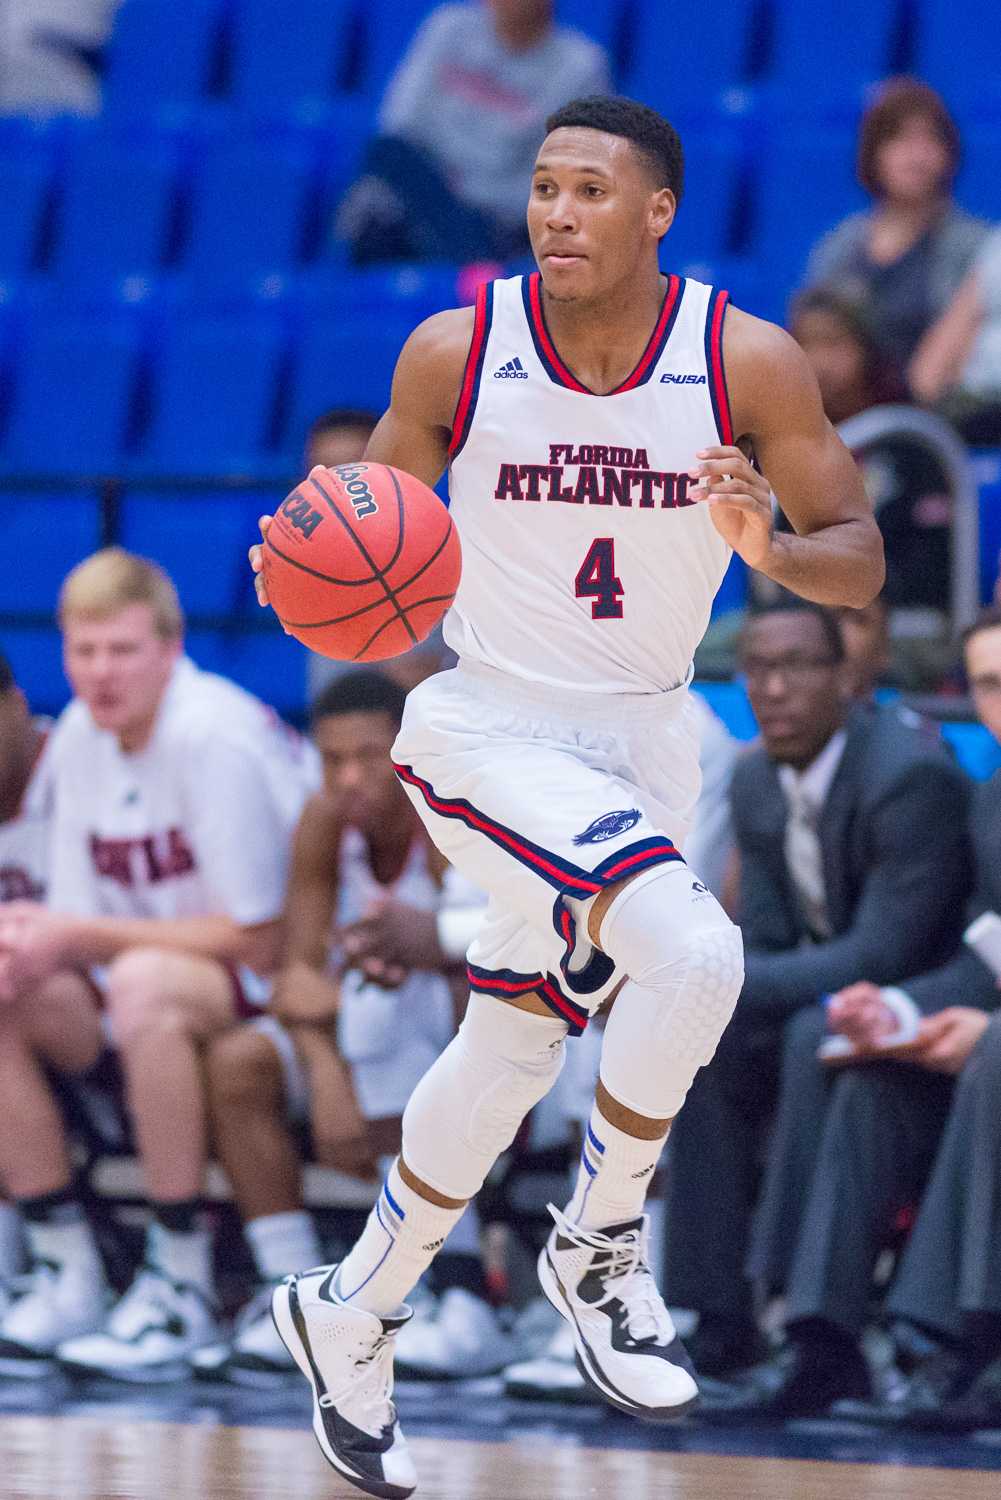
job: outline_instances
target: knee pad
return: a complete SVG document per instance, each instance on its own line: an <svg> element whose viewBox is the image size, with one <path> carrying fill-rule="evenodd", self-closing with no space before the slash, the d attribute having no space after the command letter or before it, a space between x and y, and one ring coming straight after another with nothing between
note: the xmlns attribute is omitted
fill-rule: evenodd
<svg viewBox="0 0 1001 1500"><path fill-rule="evenodd" d="M735 1008L743 980L743 952L741 934L714 899L684 865L672 865L633 888L626 887L608 910L602 925L602 946L630 978L617 999L606 1029L601 1065L602 1083L620 1103L652 1118L671 1118L678 1112L698 1069L710 1061Z"/></svg>
<svg viewBox="0 0 1001 1500"><path fill-rule="evenodd" d="M523 1011L494 998L474 993L459 1031L416 1088L403 1115L402 1157L415 1175L444 1196L462 1201L475 1195L499 1155L510 1146L524 1117L554 1084L564 1064L566 1023Z"/></svg>

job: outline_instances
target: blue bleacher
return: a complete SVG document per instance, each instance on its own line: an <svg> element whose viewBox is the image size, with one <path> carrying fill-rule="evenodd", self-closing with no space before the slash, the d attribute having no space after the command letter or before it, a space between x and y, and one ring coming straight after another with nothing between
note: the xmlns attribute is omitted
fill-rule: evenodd
<svg viewBox="0 0 1001 1500"><path fill-rule="evenodd" d="M411 322L397 323L375 315L369 318L346 317L318 322L306 327L294 360L285 445L293 451L301 449L303 435L316 415L331 407L345 405L383 411L388 404L392 374L401 347L413 326Z"/></svg>
<svg viewBox="0 0 1001 1500"><path fill-rule="evenodd" d="M6 431L0 444L0 462L8 472L93 473L118 471L124 461L141 335L136 319L124 312L73 316L60 309L42 309L33 317L20 340Z"/></svg>
<svg viewBox="0 0 1001 1500"><path fill-rule="evenodd" d="M150 119L188 113L193 105L206 97L215 64L225 6L223 0L124 0L117 13L107 52L103 93L105 110L111 115Z"/></svg>
<svg viewBox="0 0 1001 1500"><path fill-rule="evenodd" d="M749 48L750 27L755 11L754 0L728 0L724 22L717 7L702 0L673 0L669 6L649 4L638 7L632 41L632 62L622 83L624 92L662 111L669 119L692 118L704 122L715 102L743 81Z"/></svg>
<svg viewBox="0 0 1001 1500"><path fill-rule="evenodd" d="M260 629L249 632L236 629L190 629L186 638L186 649L200 667L232 678L281 713L290 718L301 717L307 696L306 677L307 651L283 632L276 622L272 629Z"/></svg>
<svg viewBox="0 0 1001 1500"><path fill-rule="evenodd" d="M816 113L834 104L862 105L863 88L894 71L899 60L894 51L901 24L901 0L839 0L838 4L806 4L799 0L784 0L773 7L771 60L763 78L775 96L796 114Z"/></svg>
<svg viewBox="0 0 1001 1500"><path fill-rule="evenodd" d="M354 0L283 0L278 13L274 0L241 0L234 11L229 98L238 109L250 115L281 115L310 102L327 100L343 83L355 9Z"/></svg>
<svg viewBox="0 0 1001 1500"><path fill-rule="evenodd" d="M255 473L268 462L268 447L284 348L284 333L280 322L267 314L204 315L180 312L170 318L154 357L151 422L141 452L141 467L169 474Z"/></svg>
<svg viewBox="0 0 1001 1500"><path fill-rule="evenodd" d="M752 235L750 248L765 271L790 292L797 284L812 246L845 215L867 207L868 201L856 179L853 135L834 129L787 127L775 121L752 168Z"/></svg>
<svg viewBox="0 0 1001 1500"><path fill-rule="evenodd" d="M0 614L54 612L61 583L69 570L95 550L100 542L100 519L97 492L8 490L3 493L4 545L10 564L0 572Z"/></svg>
<svg viewBox="0 0 1001 1500"><path fill-rule="evenodd" d="M50 132L35 132L21 122L5 122L6 128L0 129L0 277L18 277L30 268L39 245L54 174L53 150Z"/></svg>
<svg viewBox="0 0 1001 1500"><path fill-rule="evenodd" d="M246 563L247 549L258 536L257 521L261 514L272 509L285 492L279 486L273 495L254 490L197 489L172 492L126 489L119 505L121 545L159 562L174 579L186 611L195 615L252 618L256 612L252 579Z"/></svg>
<svg viewBox="0 0 1001 1500"><path fill-rule="evenodd" d="M680 264L693 259L711 259L731 251L742 159L742 145L735 135L694 135L685 146L685 186L677 218L670 230L665 245L665 260Z"/></svg>
<svg viewBox="0 0 1001 1500"><path fill-rule="evenodd" d="M132 275L155 275L167 250L179 163L179 150L173 138L146 134L138 139L127 133L86 125L78 128L70 144L63 167L55 243L50 269L65 282L109 282Z"/></svg>
<svg viewBox="0 0 1001 1500"><path fill-rule="evenodd" d="M994 0L921 0L916 9L913 71L941 91L952 109L962 117L977 105L990 104L996 114L1001 105L1001 77L998 70L999 55L997 43L998 10Z"/></svg>
<svg viewBox="0 0 1001 1500"><path fill-rule="evenodd" d="M62 643L57 629L19 623L13 618L4 618L0 646L11 664L16 682L25 694L33 712L39 714L56 714L64 707L69 695L62 667Z"/></svg>
<svg viewBox="0 0 1001 1500"><path fill-rule="evenodd" d="M964 208L989 220L997 220L1001 215L1001 175L998 168L1001 163L1001 115L998 121L989 125L977 124L964 128L962 135L962 163L956 186L957 198Z"/></svg>
<svg viewBox="0 0 1001 1500"><path fill-rule="evenodd" d="M276 138L227 136L205 142L194 172L189 233L181 264L187 273L204 283L230 283L247 277L291 269L301 257L308 212L316 183L314 158L307 142L298 135L281 135Z"/></svg>
<svg viewBox="0 0 1001 1500"><path fill-rule="evenodd" d="M621 41L629 7L628 0L556 0L555 10L557 21L562 24L574 27L607 49L614 63L616 59L618 47Z"/></svg>
<svg viewBox="0 0 1001 1500"><path fill-rule="evenodd" d="M358 88L375 104L380 100L387 84L422 23L430 12L438 8L439 0L367 0L361 11L363 23L359 71L350 84Z"/></svg>

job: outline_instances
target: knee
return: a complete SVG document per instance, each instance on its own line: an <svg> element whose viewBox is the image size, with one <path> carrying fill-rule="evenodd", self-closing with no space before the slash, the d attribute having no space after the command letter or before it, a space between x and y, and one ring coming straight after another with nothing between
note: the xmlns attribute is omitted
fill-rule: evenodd
<svg viewBox="0 0 1001 1500"><path fill-rule="evenodd" d="M185 1029L184 1020L170 987L165 981L165 956L160 950L137 948L120 955L109 967L107 975L107 1000L115 1043L125 1051L152 1033L173 1033Z"/></svg>
<svg viewBox="0 0 1001 1500"><path fill-rule="evenodd" d="M213 1106L218 1110L241 1109L272 1099L281 1088L282 1079L280 1061L274 1047L266 1035L249 1025L226 1033L214 1040L207 1050L205 1060L206 1077Z"/></svg>

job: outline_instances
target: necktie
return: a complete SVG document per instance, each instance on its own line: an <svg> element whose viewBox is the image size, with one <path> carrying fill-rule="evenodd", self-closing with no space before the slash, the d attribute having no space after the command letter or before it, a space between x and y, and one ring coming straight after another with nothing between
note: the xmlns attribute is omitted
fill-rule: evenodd
<svg viewBox="0 0 1001 1500"><path fill-rule="evenodd" d="M822 850L817 830L819 809L815 808L797 783L790 788L784 846L786 863L809 929L814 937L825 938L831 936L823 871Z"/></svg>

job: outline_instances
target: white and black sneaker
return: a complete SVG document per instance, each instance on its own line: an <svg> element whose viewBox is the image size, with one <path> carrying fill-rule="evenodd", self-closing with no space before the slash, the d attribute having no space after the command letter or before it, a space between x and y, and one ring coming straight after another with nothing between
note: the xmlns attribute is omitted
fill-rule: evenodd
<svg viewBox="0 0 1001 1500"><path fill-rule="evenodd" d="M396 1334L411 1316L405 1305L395 1317L381 1317L344 1303L333 1290L337 1267L325 1266L286 1278L274 1291L271 1308L278 1334L313 1390L313 1431L327 1461L357 1488L382 1500L405 1500L416 1488L416 1472L392 1402L393 1347Z"/></svg>
<svg viewBox="0 0 1001 1500"><path fill-rule="evenodd" d="M241 1385L266 1388L284 1384L297 1372L297 1366L278 1333L271 1312L271 1302L277 1281L260 1286L238 1316L231 1338L198 1350L191 1358L192 1371L197 1379L227 1381Z"/></svg>
<svg viewBox="0 0 1001 1500"><path fill-rule="evenodd" d="M573 1326L561 1319L559 1326L544 1349L535 1358L508 1365L503 1376L505 1394L515 1399L589 1405L595 1405L599 1399L595 1388L584 1379L578 1367Z"/></svg>
<svg viewBox="0 0 1001 1500"><path fill-rule="evenodd" d="M437 1302L433 1318L416 1319L401 1331L396 1345L396 1369L401 1378L428 1380L453 1380L477 1378L498 1373L516 1357L517 1345L502 1325L498 1315L488 1303L463 1288L454 1287L445 1291Z"/></svg>
<svg viewBox="0 0 1001 1500"><path fill-rule="evenodd" d="M17 1378L43 1377L51 1372L57 1344L69 1335L87 1334L102 1326L107 1314L109 1298L104 1280L74 1273L75 1269L37 1258L26 1274L6 1285L7 1304L0 1315L0 1374Z"/></svg>
<svg viewBox="0 0 1001 1500"><path fill-rule="evenodd" d="M612 1406L648 1421L661 1422L680 1417L692 1407L699 1396L693 1368L655 1283L647 1260L648 1220L645 1216L600 1232L578 1228L562 1212L550 1205L556 1225L538 1260L539 1277L545 1295L573 1328L576 1362L583 1377Z"/></svg>
<svg viewBox="0 0 1001 1500"><path fill-rule="evenodd" d="M100 1332L61 1341L56 1352L60 1366L69 1373L143 1383L180 1380L191 1374L190 1360L196 1350L218 1339L219 1331L214 1309L199 1288L170 1280L162 1270L146 1264L114 1308Z"/></svg>

